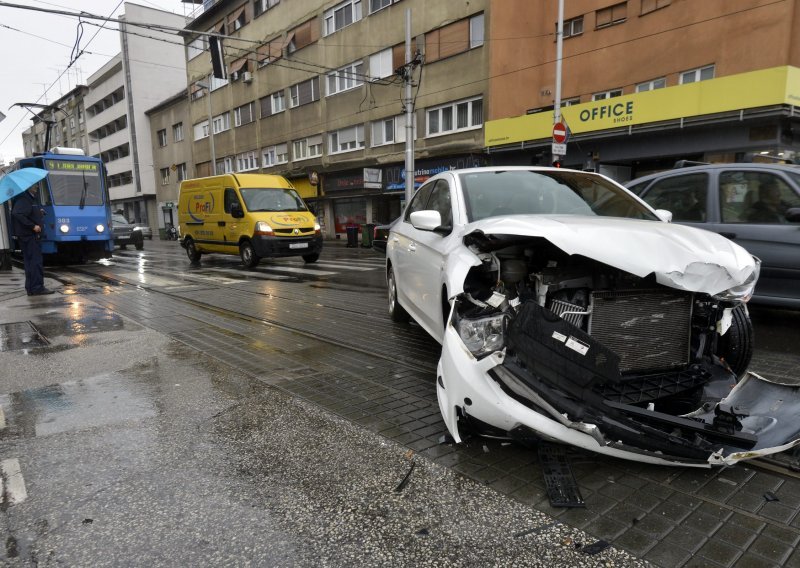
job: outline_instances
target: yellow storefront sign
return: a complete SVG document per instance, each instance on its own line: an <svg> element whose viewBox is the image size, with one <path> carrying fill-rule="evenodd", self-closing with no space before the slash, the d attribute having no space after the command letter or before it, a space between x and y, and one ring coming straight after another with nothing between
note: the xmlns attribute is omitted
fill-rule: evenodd
<svg viewBox="0 0 800 568"><path fill-rule="evenodd" d="M298 194L304 199L314 198L318 197L318 190L317 186L312 185L307 178L296 178L290 180Z"/></svg>
<svg viewBox="0 0 800 568"><path fill-rule="evenodd" d="M577 134L616 128L775 105L800 105L800 69L789 66L782 66L703 81L563 107L561 113L571 132ZM550 139L553 125L553 112L542 112L535 114L489 121L485 125L485 146L489 147L535 140Z"/></svg>

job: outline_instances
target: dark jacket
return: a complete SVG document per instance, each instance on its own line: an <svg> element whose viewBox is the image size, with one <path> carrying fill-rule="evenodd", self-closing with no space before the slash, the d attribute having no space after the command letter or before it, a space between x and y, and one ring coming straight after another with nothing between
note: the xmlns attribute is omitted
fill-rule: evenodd
<svg viewBox="0 0 800 568"><path fill-rule="evenodd" d="M35 225L42 226L42 211L37 199L29 191L25 191L17 197L12 207L13 234L19 237L34 236L36 233L32 230Z"/></svg>

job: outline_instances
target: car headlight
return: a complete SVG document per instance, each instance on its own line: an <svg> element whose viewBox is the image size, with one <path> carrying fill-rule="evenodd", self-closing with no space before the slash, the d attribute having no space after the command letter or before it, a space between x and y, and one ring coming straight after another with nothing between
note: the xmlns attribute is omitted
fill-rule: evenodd
<svg viewBox="0 0 800 568"><path fill-rule="evenodd" d="M96 231L99 233L103 233L105 230L105 226L101 224L98 224L96 227Z"/></svg>
<svg viewBox="0 0 800 568"><path fill-rule="evenodd" d="M754 269L750 276L741 284L719 293L713 298L726 301L735 301L748 302L752 296L756 284L760 274L760 259L753 257L755 262Z"/></svg>
<svg viewBox="0 0 800 568"><path fill-rule="evenodd" d="M314 229L315 233L319 233L321 231L321 227L319 223L315 221L314 225Z"/></svg>
<svg viewBox="0 0 800 568"><path fill-rule="evenodd" d="M263 221L258 221L255 225L255 229L254 234L257 235L270 236L274 236L274 232L270 225Z"/></svg>
<svg viewBox="0 0 800 568"><path fill-rule="evenodd" d="M63 224L59 226L59 228L60 232L65 234L69 232L69 227L67 224Z"/></svg>
<svg viewBox="0 0 800 568"><path fill-rule="evenodd" d="M133 227L133 230L136 231L140 231L142 230L141 227L140 227L136 226L138 227Z"/></svg>
<svg viewBox="0 0 800 568"><path fill-rule="evenodd" d="M504 338L507 316L503 314L498 314L475 319L459 319L456 328L462 341L472 354L479 357L501 349L505 346Z"/></svg>

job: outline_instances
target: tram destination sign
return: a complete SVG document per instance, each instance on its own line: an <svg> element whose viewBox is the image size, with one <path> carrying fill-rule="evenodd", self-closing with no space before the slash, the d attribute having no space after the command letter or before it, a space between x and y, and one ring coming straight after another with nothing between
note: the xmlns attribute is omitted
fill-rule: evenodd
<svg viewBox="0 0 800 568"><path fill-rule="evenodd" d="M46 169L50 171L81 172L91 172L95 173L98 172L98 164L93 162L88 162L71 160L46 160Z"/></svg>

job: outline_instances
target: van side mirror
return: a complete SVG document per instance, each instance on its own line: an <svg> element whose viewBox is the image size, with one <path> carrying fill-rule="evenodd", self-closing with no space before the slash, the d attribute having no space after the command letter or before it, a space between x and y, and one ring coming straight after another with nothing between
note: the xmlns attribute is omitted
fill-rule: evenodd
<svg viewBox="0 0 800 568"><path fill-rule="evenodd" d="M237 218L244 218L244 212L240 203L236 202L231 204L231 210L230 212L232 217Z"/></svg>

